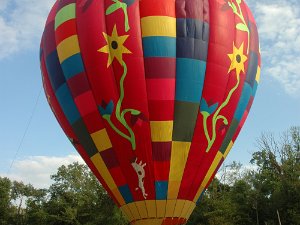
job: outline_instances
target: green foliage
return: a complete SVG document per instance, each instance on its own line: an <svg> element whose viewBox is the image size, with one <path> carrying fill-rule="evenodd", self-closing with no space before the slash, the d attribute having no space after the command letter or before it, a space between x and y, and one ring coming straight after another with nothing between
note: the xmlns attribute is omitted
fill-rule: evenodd
<svg viewBox="0 0 300 225"><path fill-rule="evenodd" d="M278 142L272 135L262 135L259 141L259 150L254 153L251 162L254 168L247 170L239 163L234 162L230 165L224 167L219 179L214 179L206 191L187 224L194 225L278 225L279 223L289 225L300 225L300 127L294 127L284 134ZM21 182L11 181L7 178L0 178L0 225L99 225L123 225L127 224L119 210L114 204L106 192L86 166L76 163L66 166L61 166L55 174L51 176L53 183L48 189L37 189L30 185L26 185Z"/></svg>
<svg viewBox="0 0 300 225"><path fill-rule="evenodd" d="M114 205L114 204L106 192L86 166L76 163L66 166L61 166L56 174L51 176L51 177L54 182L50 187L47 194L48 199L44 203L42 209L38 211L41 222L45 220L45 224L56 225L79 225L83 224L87 225L98 224L125 224L123 219L118 209ZM34 208L38 208L38 205L34 205ZM44 219L44 214L47 217Z"/></svg>
<svg viewBox="0 0 300 225"><path fill-rule="evenodd" d="M2 178L0 177L0 216L0 223L1 225L5 225L9 223L8 222L10 215L10 208L11 206L10 199L11 182L8 178Z"/></svg>
<svg viewBox="0 0 300 225"><path fill-rule="evenodd" d="M76 163L66 166L62 166L58 169L57 173L51 176L54 183L47 189L36 189L30 185L25 185L20 182L12 182L6 178L0 178L0 225L12 225L16 224L37 225L93 225L99 224L114 225L123 225L127 224L119 210L114 204L106 192L86 166Z"/></svg>

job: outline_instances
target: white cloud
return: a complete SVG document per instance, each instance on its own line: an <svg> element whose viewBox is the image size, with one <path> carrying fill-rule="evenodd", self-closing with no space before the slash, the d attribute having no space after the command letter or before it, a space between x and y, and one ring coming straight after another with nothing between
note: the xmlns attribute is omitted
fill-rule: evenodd
<svg viewBox="0 0 300 225"><path fill-rule="evenodd" d="M13 180L22 181L26 184L30 183L37 188L45 188L50 186L51 182L50 175L55 174L58 168L62 165L68 165L74 162L84 163L79 155L67 155L69 156L61 157L37 156L33 156L20 160L15 161L11 169L9 174L0 174L0 176L7 177Z"/></svg>
<svg viewBox="0 0 300 225"><path fill-rule="evenodd" d="M255 1L257 2L250 1L249 4L254 11L259 29L262 53L262 64L265 68L265 72L264 76L270 76L277 80L289 95L293 96L300 97L300 58L299 54L300 48L300 6L298 1L290 0L267 0L265 1Z"/></svg>
<svg viewBox="0 0 300 225"><path fill-rule="evenodd" d="M53 0L9 0L0 0L0 59L3 58L8 57L13 54L19 52L26 50L34 46L39 46L40 39L47 15L51 7L55 1Z"/></svg>

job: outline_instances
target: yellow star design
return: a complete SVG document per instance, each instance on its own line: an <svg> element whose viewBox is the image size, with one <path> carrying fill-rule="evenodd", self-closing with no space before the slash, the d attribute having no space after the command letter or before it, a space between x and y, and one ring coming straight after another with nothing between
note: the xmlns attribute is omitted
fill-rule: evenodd
<svg viewBox="0 0 300 225"><path fill-rule="evenodd" d="M236 74L239 76L241 71L244 72L245 72L245 69L244 64L247 60L247 56L243 54L244 48L244 43L242 43L238 50L234 43L233 44L233 52L232 54L228 54L229 59L230 57L231 62L230 69L229 67L228 73L233 70L235 69L236 70Z"/></svg>
<svg viewBox="0 0 300 225"><path fill-rule="evenodd" d="M108 44L98 50L98 52L106 53L109 55L108 58L107 67L109 67L112 63L114 59L115 58L116 58L122 66L123 62L122 55L125 54L131 54L131 51L129 50L123 45L129 35L119 36L118 35L116 25L115 25L112 32L111 36L103 32L103 35L107 43Z"/></svg>

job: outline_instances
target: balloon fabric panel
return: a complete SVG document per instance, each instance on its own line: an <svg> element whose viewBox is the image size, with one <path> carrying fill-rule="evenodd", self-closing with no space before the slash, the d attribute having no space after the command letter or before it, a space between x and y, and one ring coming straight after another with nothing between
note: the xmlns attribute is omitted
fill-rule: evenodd
<svg viewBox="0 0 300 225"><path fill-rule="evenodd" d="M66 135L130 222L134 224L185 224L207 187L228 154L240 131L247 117L252 104L260 77L260 67L261 63L257 29L253 16L244 1L198 0L142 0L61 0L56 2L48 17L41 43L41 67L45 92L50 106Z"/></svg>
<svg viewBox="0 0 300 225"><path fill-rule="evenodd" d="M130 92L124 92L124 98L122 102L122 107L127 108L134 106L138 106L133 113L143 112L143 114L133 115L129 120L136 125L134 128L140 130L133 133L140 136L139 138L135 136L135 140L139 141L139 143L135 143L137 148L151 149L150 142L150 136L149 125L141 122L148 117L146 96L146 92L143 63L141 44L130 42L126 39L122 46L136 52L122 55L122 61L126 57L134 57L125 65L120 65L119 59L115 57L110 66L108 63L107 53L100 52L104 51L103 47L114 41L119 41L123 42L122 38L127 38L125 35L122 37L119 33L124 30L123 21L119 21L121 25L116 24L113 19L110 23L109 18L103 17L103 23L98 23L93 25L93 29L85 29L84 26L78 26L80 44L82 47L88 76L98 105L102 108L102 114L105 115L105 105L108 109L111 103L115 102L113 107L117 107L118 98L120 90L119 88L121 79L126 76L124 84L124 90L135 90ZM142 155L136 155L132 150L132 146L119 135L115 135L115 131L108 125L109 136L113 138L112 143L116 143L113 148L120 164L118 168L112 168L111 173L115 175L114 178L117 182L120 177L118 173L114 174L115 170L124 171L131 171L130 175L126 176L127 181L121 185L121 189L127 197L128 203L133 200L144 199L143 194L149 195L153 198L153 192L148 193L140 191L136 191L137 175L135 170L129 162L134 161L138 159L138 164L148 158L152 158L147 154L152 151L136 152ZM90 13L88 17L80 8L77 13L77 17L78 24L91 24L99 17L98 13ZM110 1L105 2L95 2L96 6L88 9L95 10L103 9L103 15L105 15L104 9L109 7ZM131 27L130 33L133 37L140 33L140 28ZM110 122L116 125L121 122L112 117ZM123 133L127 133L123 126L116 127ZM151 179L151 171L146 171L146 173ZM150 178L145 182L153 183ZM117 16L123 16L121 10ZM93 52L94 48L102 50ZM126 65L127 74L123 70ZM94 74L102 74L102 76L94 76ZM103 35L108 36L108 41ZM147 160L150 165L152 160ZM130 78L126 75L131 74ZM134 69L135 73L131 70Z"/></svg>

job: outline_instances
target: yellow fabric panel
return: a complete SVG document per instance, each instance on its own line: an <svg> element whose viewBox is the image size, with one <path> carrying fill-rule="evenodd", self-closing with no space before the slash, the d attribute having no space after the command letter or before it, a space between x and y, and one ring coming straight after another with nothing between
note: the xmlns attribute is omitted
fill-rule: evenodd
<svg viewBox="0 0 300 225"><path fill-rule="evenodd" d="M177 198L179 191L181 182L179 181L169 181L168 188L168 199L177 199Z"/></svg>
<svg viewBox="0 0 300 225"><path fill-rule="evenodd" d="M154 200L146 200L145 203L146 201L146 206L148 214L148 217L152 218L150 217L156 217L156 201Z"/></svg>
<svg viewBox="0 0 300 225"><path fill-rule="evenodd" d="M150 122L151 132L151 138L153 142L168 142L172 141L173 122L174 121L152 121Z"/></svg>
<svg viewBox="0 0 300 225"><path fill-rule="evenodd" d="M134 220L138 220L142 218L141 217L139 213L135 203L133 202L134 203L129 203L128 206L134 218Z"/></svg>
<svg viewBox="0 0 300 225"><path fill-rule="evenodd" d="M190 201L186 200L183 207L182 212L180 217L183 218L189 218L187 217L190 207L191 209L192 205L195 205L195 203Z"/></svg>
<svg viewBox="0 0 300 225"><path fill-rule="evenodd" d="M139 220L134 222L133 224L136 225L161 225L163 223L163 219L148 219L144 220Z"/></svg>
<svg viewBox="0 0 300 225"><path fill-rule="evenodd" d="M195 204L191 204L189 210L188 208L187 214L185 218L188 219L189 219L189 218L191 215L196 206Z"/></svg>
<svg viewBox="0 0 300 225"><path fill-rule="evenodd" d="M186 163L188 156L191 144L190 142L178 142L174 141L173 143L172 141L171 159L169 179L171 181L181 181Z"/></svg>
<svg viewBox="0 0 300 225"><path fill-rule="evenodd" d="M141 19L142 37L157 36L176 37L176 18L165 16L149 16Z"/></svg>
<svg viewBox="0 0 300 225"><path fill-rule="evenodd" d="M124 206L120 207L120 209L128 221L133 221L134 219L132 214L128 206L129 205L122 205Z"/></svg>
<svg viewBox="0 0 300 225"><path fill-rule="evenodd" d="M157 213L157 217L159 217L164 218L165 214L166 206L166 200L156 200Z"/></svg>
<svg viewBox="0 0 300 225"><path fill-rule="evenodd" d="M112 145L108 135L106 129L102 129L102 130L96 132L92 134L91 135L92 138L99 152L106 150L112 147Z"/></svg>
<svg viewBox="0 0 300 225"><path fill-rule="evenodd" d="M231 141L228 146L223 156L224 158L225 159L229 153L234 143L232 142L234 141Z"/></svg>
<svg viewBox="0 0 300 225"><path fill-rule="evenodd" d="M66 59L80 52L80 49L78 41L78 37L77 35L73 35L63 40L57 47L57 51L60 63L61 63Z"/></svg>
<svg viewBox="0 0 300 225"><path fill-rule="evenodd" d="M181 217L182 212L185 204L186 200L178 200L177 199L175 208L174 210L173 217Z"/></svg>
<svg viewBox="0 0 300 225"><path fill-rule="evenodd" d="M258 66L257 70L256 79L257 83L261 82L260 81L261 68Z"/></svg>
<svg viewBox="0 0 300 225"><path fill-rule="evenodd" d="M193 201L194 202L196 202L199 198L201 194L204 189L204 188L208 183L213 174L217 168L220 162L223 157L223 154L220 152L218 152L214 159L214 160L209 169L196 195Z"/></svg>
<svg viewBox="0 0 300 225"><path fill-rule="evenodd" d="M186 163L188 156L191 144L190 142L178 142L174 141L173 143L172 141L171 159L170 166L169 180L168 193L168 199L176 199L177 197L180 186L180 182L181 182ZM173 181L178 181L176 182L171 182Z"/></svg>
<svg viewBox="0 0 300 225"><path fill-rule="evenodd" d="M135 202L137 208L139 212L139 214L141 217L142 218L148 218L148 215L146 206L145 201L137 201L139 202Z"/></svg>
<svg viewBox="0 0 300 225"><path fill-rule="evenodd" d="M121 205L125 205L125 201L120 192L118 188L114 188L116 189L111 190L114 196L119 203Z"/></svg>
<svg viewBox="0 0 300 225"><path fill-rule="evenodd" d="M174 212L176 203L177 200L167 200L166 209L165 217L173 217Z"/></svg>
<svg viewBox="0 0 300 225"><path fill-rule="evenodd" d="M95 154L91 159L93 163L107 184L110 189L110 190L117 189L117 187L115 183L106 166L100 154Z"/></svg>

